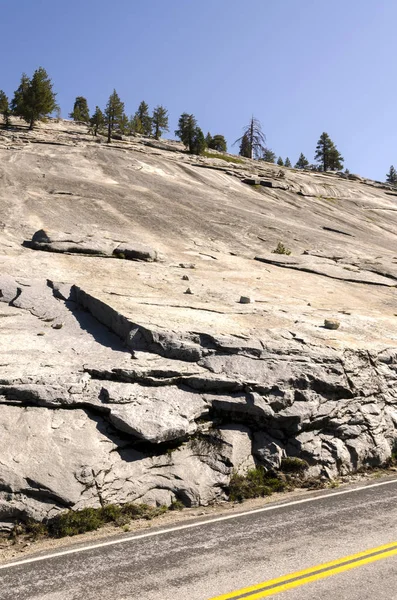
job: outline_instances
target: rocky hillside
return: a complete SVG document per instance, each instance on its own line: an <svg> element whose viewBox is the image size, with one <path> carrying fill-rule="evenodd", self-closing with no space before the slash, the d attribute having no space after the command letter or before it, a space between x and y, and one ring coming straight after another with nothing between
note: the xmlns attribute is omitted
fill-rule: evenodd
<svg viewBox="0 0 397 600"><path fill-rule="evenodd" d="M219 154L217 158L187 156L178 143L131 138L108 144L87 134L86 127L66 121L51 121L30 132L23 128L0 132L0 429L0 520L51 517L63 509L133 501L168 504L177 498L187 505L205 504L226 497L230 476L258 464L278 469L284 456L298 456L309 463L308 476L332 477L389 461L397 438L397 313L396 300L397 270L397 191L389 186L351 175L304 172ZM279 242L292 251L290 255L273 253Z"/></svg>

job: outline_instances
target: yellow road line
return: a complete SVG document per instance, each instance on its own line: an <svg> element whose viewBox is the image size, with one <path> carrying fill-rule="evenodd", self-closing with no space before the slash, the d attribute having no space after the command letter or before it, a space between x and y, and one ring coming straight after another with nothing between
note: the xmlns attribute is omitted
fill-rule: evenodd
<svg viewBox="0 0 397 600"><path fill-rule="evenodd" d="M388 558L397 554L397 541L389 544L384 545L339 559L313 567L299 571L229 593L212 598L211 600L236 600L243 597L243 600L257 600L277 594L299 586L319 580L334 575L383 559Z"/></svg>

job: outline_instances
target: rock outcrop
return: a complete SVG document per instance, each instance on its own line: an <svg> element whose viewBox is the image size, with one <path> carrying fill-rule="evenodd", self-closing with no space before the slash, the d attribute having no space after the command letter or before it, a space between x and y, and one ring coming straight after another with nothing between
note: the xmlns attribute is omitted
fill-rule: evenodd
<svg viewBox="0 0 397 600"><path fill-rule="evenodd" d="M308 462L307 477L332 477L387 463L396 448L397 400L396 258L397 210L391 187L341 174L304 173L278 167L244 159L236 163L188 156L176 142L127 139L108 146L93 141L83 126L61 121L41 126L33 134L0 132L0 328L0 520L52 517L62 510L130 501L168 504L177 499L190 506L226 499L231 476L258 465L278 470L286 457L298 457ZM279 242L289 243L290 257L273 253Z"/></svg>
<svg viewBox="0 0 397 600"><path fill-rule="evenodd" d="M93 237L81 238L64 234L50 234L44 230L39 230L33 234L31 243L27 242L26 245L30 245L33 249L59 253L94 255L102 257L112 257L121 258L129 260L138 260L150 262L156 261L158 257L157 253L154 249L139 243L117 243L115 240L103 239L98 240Z"/></svg>

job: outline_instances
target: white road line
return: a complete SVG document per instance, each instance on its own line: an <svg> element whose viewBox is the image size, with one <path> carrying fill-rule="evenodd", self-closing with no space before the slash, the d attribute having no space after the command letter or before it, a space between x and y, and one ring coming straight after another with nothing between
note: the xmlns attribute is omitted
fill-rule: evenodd
<svg viewBox="0 0 397 600"><path fill-rule="evenodd" d="M213 518L197 522L144 533L138 535L134 535L117 539L53 553L21 560L0 565L0 570L42 561L50 559L83 552L105 547L127 543L133 541L179 531L195 528L220 522L243 517L249 515L273 511L282 508L295 506L318 501L328 498L350 494L357 492L394 484L397 484L397 479L392 480L337 492L323 494L313 498L309 498L273 505L225 516Z"/></svg>

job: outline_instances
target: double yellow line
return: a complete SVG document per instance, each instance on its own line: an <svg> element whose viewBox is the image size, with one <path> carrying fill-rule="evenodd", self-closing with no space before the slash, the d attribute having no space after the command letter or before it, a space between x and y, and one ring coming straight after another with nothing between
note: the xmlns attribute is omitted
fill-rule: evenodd
<svg viewBox="0 0 397 600"><path fill-rule="evenodd" d="M210 600L258 600L313 582L383 559L388 558L397 554L397 542L388 544L359 553L303 570L295 572L285 576L263 582L250 587L243 588L234 592L225 594L213 598Z"/></svg>

